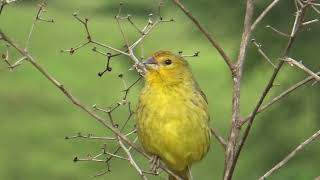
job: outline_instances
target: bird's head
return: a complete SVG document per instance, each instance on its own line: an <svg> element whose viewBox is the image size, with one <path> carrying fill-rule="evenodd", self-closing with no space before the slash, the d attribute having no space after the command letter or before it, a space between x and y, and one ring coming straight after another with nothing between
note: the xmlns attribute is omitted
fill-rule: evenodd
<svg viewBox="0 0 320 180"><path fill-rule="evenodd" d="M148 58L144 63L147 69L147 72L145 76L146 81L152 83L157 83L174 84L182 82L187 79L192 78L192 75L191 70L187 61L183 58L169 51L159 51L155 53L154 53L152 57Z"/></svg>

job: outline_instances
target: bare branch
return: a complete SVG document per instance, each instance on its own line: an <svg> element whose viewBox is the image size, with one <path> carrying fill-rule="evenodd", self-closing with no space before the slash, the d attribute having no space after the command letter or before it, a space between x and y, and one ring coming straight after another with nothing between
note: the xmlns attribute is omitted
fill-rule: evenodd
<svg viewBox="0 0 320 180"><path fill-rule="evenodd" d="M279 62L274 70L272 75L258 102L253 111L248 124L244 132L244 134L241 140L240 141L235 157L236 161L238 160L239 156L247 138L251 129L253 122L258 111L268 93L273 86L275 80L278 74L284 63L284 61L279 61ZM292 29L291 35L288 42L286 47L283 53L283 56L287 56L291 48L296 37L297 33L300 28L303 21L306 9L306 7L310 4L306 3L297 12L296 16ZM310 0L307 1L310 2Z"/></svg>
<svg viewBox="0 0 320 180"><path fill-rule="evenodd" d="M136 170L143 180L147 180L147 179L143 172L138 165L137 165L128 149L122 142L119 138L119 141L118 141L120 145L127 155L128 157L128 159L130 163Z"/></svg>
<svg viewBox="0 0 320 180"><path fill-rule="evenodd" d="M314 76L310 76L304 79L305 80L300 81L281 93L263 106L258 109L257 114L265 110L275 103L282 99L283 98L287 96L293 92L300 87L304 85L313 80L314 80ZM241 120L240 126L241 126L248 122L252 115L252 113L246 117L242 122ZM318 72L317 75L320 75L320 72Z"/></svg>
<svg viewBox="0 0 320 180"><path fill-rule="evenodd" d="M292 66L294 65L296 66L307 73L308 74L314 77L314 79L317 79L315 80L320 81L320 77L315 73L303 65L302 63L298 62L295 60L289 57L285 57L287 58L281 59L286 62L290 65Z"/></svg>
<svg viewBox="0 0 320 180"><path fill-rule="evenodd" d="M181 57L198 57L200 52L200 51L195 52L194 54L188 55L184 55L182 51L180 51L178 52Z"/></svg>
<svg viewBox="0 0 320 180"><path fill-rule="evenodd" d="M309 25L313 23L319 22L319 19L315 19L305 22L303 22L302 25L303 26Z"/></svg>
<svg viewBox="0 0 320 180"><path fill-rule="evenodd" d="M292 159L295 156L301 151L305 148L305 146L317 139L320 135L320 130L318 131L306 140L303 142L298 146L289 154L281 161L265 174L261 177L260 176L259 180L263 180L265 179L276 171L278 170L288 163L288 161Z"/></svg>
<svg viewBox="0 0 320 180"><path fill-rule="evenodd" d="M269 25L267 25L266 28L268 28L272 30L274 32L281 36L283 36L287 38L290 38L290 35L282 32L273 27Z"/></svg>
<svg viewBox="0 0 320 180"><path fill-rule="evenodd" d="M54 21L53 19L49 20L45 19L41 17L41 13L45 11L46 1L44 0L39 4L39 8L38 10L31 26L27 40L25 44L25 51L27 51L27 49L28 49L31 38L32 35L35 27L38 21L50 22L53 23Z"/></svg>
<svg viewBox="0 0 320 180"><path fill-rule="evenodd" d="M267 60L267 62L273 66L273 68L277 68L276 67L272 62L270 59L261 48L261 45L257 43L255 39L252 39L252 43L258 48L258 52Z"/></svg>
<svg viewBox="0 0 320 180"><path fill-rule="evenodd" d="M77 133L76 135L72 136L66 136L65 139L79 139L77 138L90 139L105 140L116 140L116 138L114 137L103 137L95 136L92 134L83 135L82 133Z"/></svg>
<svg viewBox="0 0 320 180"><path fill-rule="evenodd" d="M240 129L237 125L240 120L240 99L241 81L243 69L243 65L246 57L248 45L251 35L252 17L253 19L254 5L253 0L246 0L246 9L242 37L240 45L239 53L236 65L236 70L235 70L232 78L233 82L233 86L232 109L232 123L226 148L225 155L224 180L231 180L233 175L235 166L237 161L236 151Z"/></svg>
<svg viewBox="0 0 320 180"><path fill-rule="evenodd" d="M174 3L183 11L198 28L205 36L209 41L216 49L223 58L226 63L231 71L234 71L234 66L231 59L229 57L225 52L221 46L217 41L215 37L207 31L193 15L180 1L181 0L173 0Z"/></svg>
<svg viewBox="0 0 320 180"><path fill-rule="evenodd" d="M262 20L267 14L280 0L274 0L273 2L268 5L266 9L262 12L254 22L251 27L252 32L256 27Z"/></svg>
<svg viewBox="0 0 320 180"><path fill-rule="evenodd" d="M210 128L210 131L211 133L217 140L222 146L224 149L225 151L226 148L226 144L227 146L226 142L223 137L219 135L217 131L213 128Z"/></svg>

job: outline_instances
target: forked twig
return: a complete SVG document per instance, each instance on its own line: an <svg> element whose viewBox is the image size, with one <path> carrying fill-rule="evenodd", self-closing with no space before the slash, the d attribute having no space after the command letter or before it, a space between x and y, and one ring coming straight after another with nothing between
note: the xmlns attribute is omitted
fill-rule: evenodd
<svg viewBox="0 0 320 180"><path fill-rule="evenodd" d="M39 4L39 8L34 18L33 22L31 26L27 40L25 44L25 50L26 52L28 48L30 43L31 37L34 31L34 29L38 21L41 21L53 23L54 21L53 19L47 20L49 19L45 19L41 17L41 13L45 11L46 4L46 0L44 0Z"/></svg>

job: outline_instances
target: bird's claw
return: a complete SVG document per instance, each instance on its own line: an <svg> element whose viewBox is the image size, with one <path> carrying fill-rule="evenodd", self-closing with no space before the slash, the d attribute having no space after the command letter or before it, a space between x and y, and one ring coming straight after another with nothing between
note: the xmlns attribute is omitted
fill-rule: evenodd
<svg viewBox="0 0 320 180"><path fill-rule="evenodd" d="M151 165L151 172L158 174L159 172L160 164L160 160L159 156L153 155L150 161Z"/></svg>

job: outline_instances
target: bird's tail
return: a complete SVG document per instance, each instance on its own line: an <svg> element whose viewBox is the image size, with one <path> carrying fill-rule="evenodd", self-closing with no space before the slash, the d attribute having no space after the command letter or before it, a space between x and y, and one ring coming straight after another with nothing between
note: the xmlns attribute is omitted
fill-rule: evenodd
<svg viewBox="0 0 320 180"><path fill-rule="evenodd" d="M182 178L182 180L192 180L191 169L189 168L184 169L186 170L180 171L175 171L175 174ZM167 180L177 180L177 178L173 177L175 176L169 175L169 179Z"/></svg>

